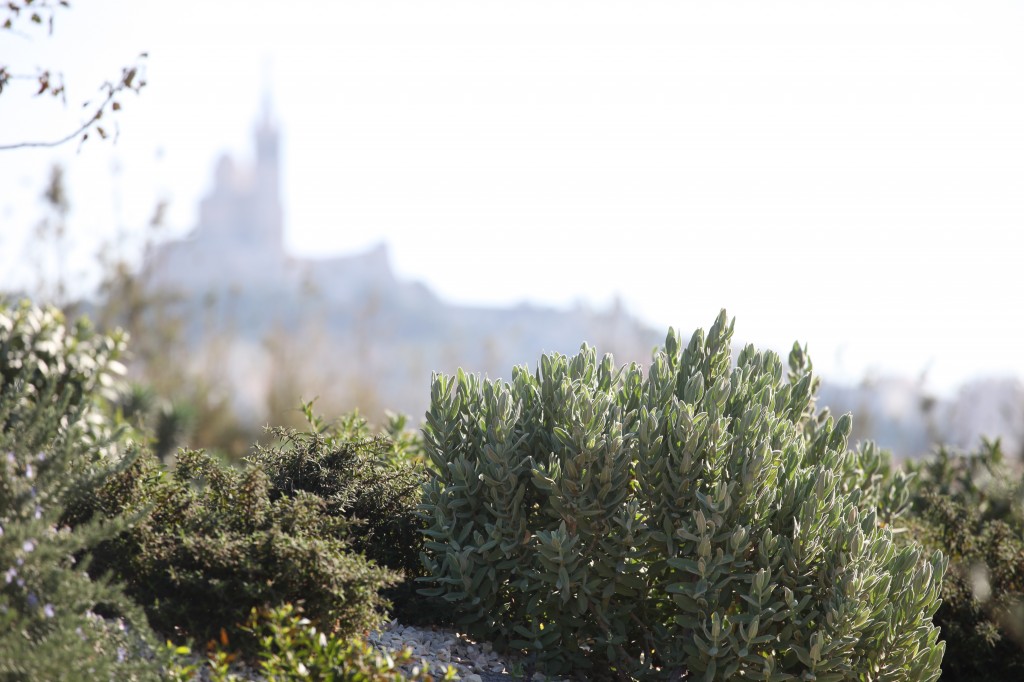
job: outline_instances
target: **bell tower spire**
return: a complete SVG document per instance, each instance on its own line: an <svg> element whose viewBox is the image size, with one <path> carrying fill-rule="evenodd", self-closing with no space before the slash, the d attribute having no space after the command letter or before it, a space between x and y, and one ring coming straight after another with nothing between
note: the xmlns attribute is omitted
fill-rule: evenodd
<svg viewBox="0 0 1024 682"><path fill-rule="evenodd" d="M256 159L254 196L257 206L256 221L260 224L259 237L267 242L268 246L279 249L283 249L283 214L280 198L280 134L273 115L272 97L269 84L265 83L259 120L255 129ZM265 75L265 80L269 82L269 77Z"/></svg>

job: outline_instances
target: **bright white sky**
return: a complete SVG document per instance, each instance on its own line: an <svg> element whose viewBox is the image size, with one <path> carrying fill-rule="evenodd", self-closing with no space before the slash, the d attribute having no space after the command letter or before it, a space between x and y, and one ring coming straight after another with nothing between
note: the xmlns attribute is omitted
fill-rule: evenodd
<svg viewBox="0 0 1024 682"><path fill-rule="evenodd" d="M493 304L518 302L608 305L615 295L652 326L707 327L722 306L737 317L737 337L784 350L796 339L808 342L817 366L832 377L857 380L867 371L915 376L927 369L929 387L941 390L976 374L1024 373L1024 236L1024 4L1018 0L767 2L384 0L317 2L79 0L58 16L53 39L0 35L0 62L29 71L36 65L62 68L71 91L68 111L13 88L0 97L0 143L55 137L75 127L78 104L142 50L150 52L147 89L124 99L119 143L0 153L0 287L29 280L26 240L44 212L39 198L51 163L66 163L73 210L69 220L75 273L86 269L99 246L119 233L139 234L160 198L169 198L171 232L187 232L221 151L247 158L264 86L269 81L283 140L287 235L294 253L314 256L351 252L387 240L400 277L422 280L450 301Z"/></svg>

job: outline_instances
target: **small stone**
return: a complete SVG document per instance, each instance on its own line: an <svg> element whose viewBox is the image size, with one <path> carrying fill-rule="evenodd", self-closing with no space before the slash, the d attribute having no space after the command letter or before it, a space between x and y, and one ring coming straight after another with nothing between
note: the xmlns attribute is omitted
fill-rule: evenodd
<svg viewBox="0 0 1024 682"><path fill-rule="evenodd" d="M477 674L470 674L464 678L464 682L482 682L481 676Z"/></svg>

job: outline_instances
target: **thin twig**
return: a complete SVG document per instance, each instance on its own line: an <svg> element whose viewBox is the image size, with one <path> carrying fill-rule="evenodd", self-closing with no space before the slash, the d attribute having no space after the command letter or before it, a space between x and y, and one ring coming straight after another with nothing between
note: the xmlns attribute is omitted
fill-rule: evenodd
<svg viewBox="0 0 1024 682"><path fill-rule="evenodd" d="M106 91L106 96L91 118L73 132L55 141L22 142L7 144L0 144L0 151L5 151L24 148L49 148L59 146L68 142L80 135L82 143L87 139L89 129L100 119L108 106L115 111L120 110L120 104L114 99L125 90L131 90L137 93L145 86L145 80L136 78L141 67L137 64L123 69L120 81L115 84L108 82L100 89ZM101 128L97 128L101 137L106 138L108 134ZM142 53L139 59L145 59L148 54ZM59 91L63 91L62 84Z"/></svg>
<svg viewBox="0 0 1024 682"><path fill-rule="evenodd" d="M43 142L24 142L9 144L0 144L0 151L12 150L14 149L34 147L55 147L66 143L83 133L100 117L98 113L87 122L75 131L65 137L55 141Z"/></svg>

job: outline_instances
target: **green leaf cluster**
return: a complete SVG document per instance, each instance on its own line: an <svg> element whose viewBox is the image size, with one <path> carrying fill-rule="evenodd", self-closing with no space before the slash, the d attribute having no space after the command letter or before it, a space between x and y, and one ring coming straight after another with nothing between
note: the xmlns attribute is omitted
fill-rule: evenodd
<svg viewBox="0 0 1024 682"><path fill-rule="evenodd" d="M69 324L60 310L35 306L28 301L12 304L0 299L0 380L6 388L8 400L3 423L4 428L14 431L24 428L51 408L61 415L74 413L77 439L82 449L89 451L92 461L115 453L116 433L109 402L120 396L121 380L126 368L119 362L126 349L126 338L117 330L108 335L97 333L86 317Z"/></svg>
<svg viewBox="0 0 1024 682"><path fill-rule="evenodd" d="M321 680L325 682L428 682L457 680L454 669L449 668L443 678L436 678L427 671L426 666L413 660L411 648L391 653L382 653L364 641L356 638L346 639L320 630L293 605L287 604L262 612L253 610L244 629L258 640L257 669L262 678L270 682L286 682L294 680ZM231 659L230 645L226 637L214 647L208 662L202 666L211 682L229 682L244 679L230 672L230 666L223 664ZM182 680L193 680L194 666L179 665L174 672L183 672Z"/></svg>
<svg viewBox="0 0 1024 682"><path fill-rule="evenodd" d="M671 329L645 375L637 364L619 367L584 344L577 356L543 355L535 372L516 366L508 383L465 374L435 375L424 434L433 469L420 509L427 526L423 560L430 573L424 594L453 603L461 624L503 646L534 652L548 672L603 677L781 680L933 680L939 675L943 646L932 623L946 562L941 553L895 542L889 524L905 510L909 494L907 476L892 471L887 456L871 446L848 450L851 416L835 418L815 406L816 381L805 349L794 345L787 368L775 353L746 346L732 362L732 324L723 311L707 334L698 329L687 344Z"/></svg>

